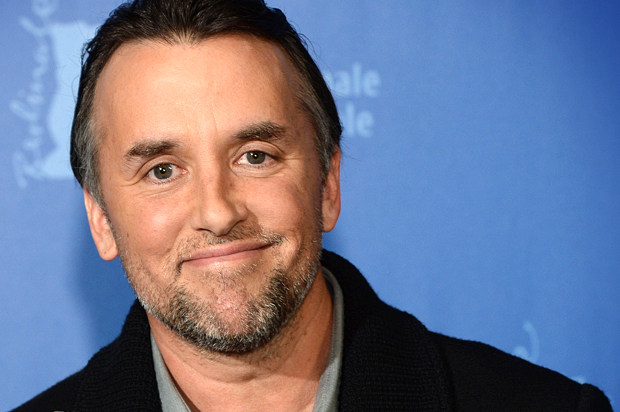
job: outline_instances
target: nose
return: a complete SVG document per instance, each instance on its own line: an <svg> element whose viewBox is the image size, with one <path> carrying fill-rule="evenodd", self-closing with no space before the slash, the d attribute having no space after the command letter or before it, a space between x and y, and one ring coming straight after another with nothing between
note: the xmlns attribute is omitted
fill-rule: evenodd
<svg viewBox="0 0 620 412"><path fill-rule="evenodd" d="M248 212L243 197L239 183L233 175L224 171L217 171L206 176L202 176L197 180L196 195L196 204L193 219L193 226L195 230L202 231L209 231L215 236L223 236L229 233L232 228L238 223L244 221L247 217Z"/></svg>

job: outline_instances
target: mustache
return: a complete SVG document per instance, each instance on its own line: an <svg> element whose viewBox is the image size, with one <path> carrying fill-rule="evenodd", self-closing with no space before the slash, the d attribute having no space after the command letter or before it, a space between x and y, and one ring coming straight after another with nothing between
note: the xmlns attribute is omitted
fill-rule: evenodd
<svg viewBox="0 0 620 412"><path fill-rule="evenodd" d="M175 272L180 275L182 263L192 255L196 251L207 248L210 246L220 245L237 241L246 240L251 240L264 246L281 245L286 240L286 236L270 231L266 230L261 226L257 224L238 224L232 228L229 232L224 235L218 236L214 235L210 232L206 231L183 240L177 247L176 258L174 262Z"/></svg>

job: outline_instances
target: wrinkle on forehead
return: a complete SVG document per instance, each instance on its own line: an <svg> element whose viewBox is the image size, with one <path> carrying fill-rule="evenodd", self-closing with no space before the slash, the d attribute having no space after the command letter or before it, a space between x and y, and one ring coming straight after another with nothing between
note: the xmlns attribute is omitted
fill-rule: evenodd
<svg viewBox="0 0 620 412"><path fill-rule="evenodd" d="M297 100L299 82L297 74L285 52L278 46L270 42L247 35L218 35L198 43L184 43L172 44L159 41L146 41L123 44L113 55L100 76L95 95L95 109L93 114L105 122L115 120L103 117L101 112L113 110L112 105L122 103L117 100L140 86L140 78L154 88L158 87L157 82L164 86L166 81L177 82L184 69L181 63L177 64L169 56L179 53L185 61L196 65L207 66L199 78L184 78L184 83L179 87L205 86L214 91L210 97L210 107L205 107L206 101L201 102L204 109L199 115L213 117L218 104L218 98L228 90L222 90L221 77L226 76L232 79L228 88L252 88L257 93L271 95L276 99L286 99L289 106L293 104L298 115L307 115ZM213 56L213 64L200 53L182 54L183 49L199 49L207 43L209 47L203 51ZM223 55L229 61L225 73L217 62ZM216 133L220 132L216 119L212 118L211 126ZM193 102L178 100L177 106L187 105L191 106ZM152 99L153 104L159 103L155 94ZM248 71L252 76L253 82L248 82ZM195 120L190 117L186 119L188 124ZM163 46L166 52L161 52ZM141 73L137 79L136 73ZM193 113L187 110L186 114Z"/></svg>

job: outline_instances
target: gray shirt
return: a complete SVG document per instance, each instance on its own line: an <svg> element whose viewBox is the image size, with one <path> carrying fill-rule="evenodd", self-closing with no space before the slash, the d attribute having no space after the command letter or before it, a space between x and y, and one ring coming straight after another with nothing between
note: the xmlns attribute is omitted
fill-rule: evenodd
<svg viewBox="0 0 620 412"><path fill-rule="evenodd" d="M331 272L323 267L323 274L332 298L333 310L333 326L331 344L326 367L321 376L312 412L336 412L337 408L338 388L342 354L344 313L342 291L337 281ZM151 333L152 350L157 381L163 412L191 412L180 394L169 373L154 338Z"/></svg>

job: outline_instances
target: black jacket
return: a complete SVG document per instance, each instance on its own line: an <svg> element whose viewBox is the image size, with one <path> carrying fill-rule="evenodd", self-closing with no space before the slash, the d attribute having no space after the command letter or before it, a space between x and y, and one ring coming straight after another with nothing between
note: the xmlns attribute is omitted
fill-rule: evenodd
<svg viewBox="0 0 620 412"><path fill-rule="evenodd" d="M537 366L481 343L460 340L429 332L415 317L389 306L380 300L357 269L344 259L330 252L324 252L322 262L336 277L342 289L344 298L344 341L338 410L343 411L546 411L612 411L604 394L594 386L577 383L553 371ZM153 364L147 316L141 306L136 302L131 309L120 336L94 356L85 368L49 389L15 410L19 412L31 411L44 412L50 411L83 412L162 411Z"/></svg>

